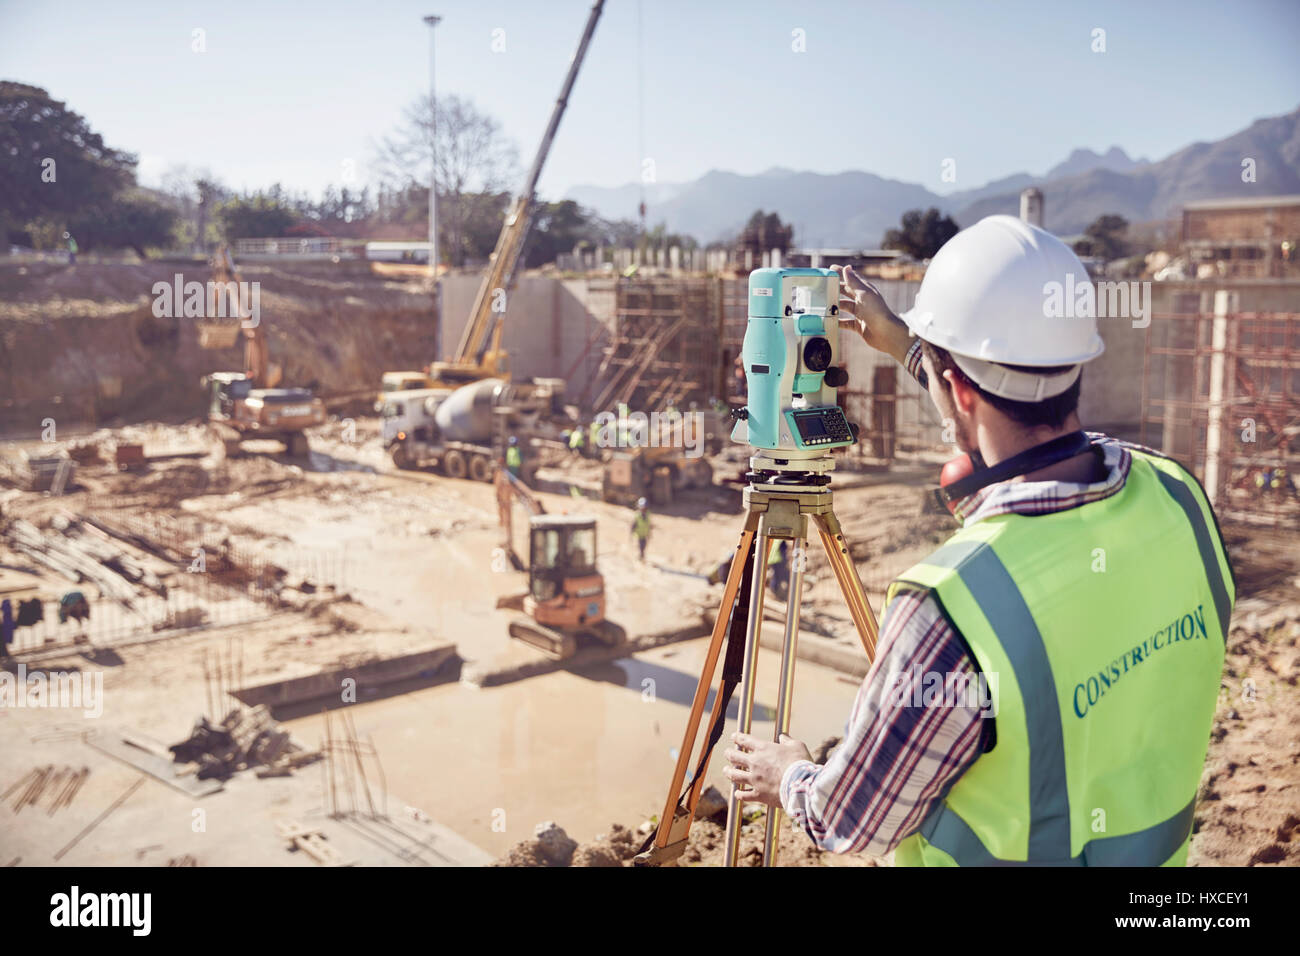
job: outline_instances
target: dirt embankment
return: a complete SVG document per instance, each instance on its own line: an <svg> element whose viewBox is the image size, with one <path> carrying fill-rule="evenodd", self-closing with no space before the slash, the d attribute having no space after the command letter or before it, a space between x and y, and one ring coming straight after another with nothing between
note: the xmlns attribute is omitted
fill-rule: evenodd
<svg viewBox="0 0 1300 956"><path fill-rule="evenodd" d="M198 379L209 371L242 369L242 342L228 349L201 349L195 318L154 316L155 282L208 282L212 272L202 262L150 262L138 264L0 264L0 430L24 434L36 433L47 416L64 425L153 418L174 421L203 413ZM362 270L357 263L240 266L243 281L259 283L261 321L267 332L272 362L284 367L284 383L316 386L326 397L377 385L382 370L425 364L434 350L430 296L422 280L383 278Z"/></svg>
<svg viewBox="0 0 1300 956"><path fill-rule="evenodd" d="M1224 530L1234 565L1238 594L1227 644L1220 699L1198 801L1190 863L1204 865L1267 865L1300 866L1300 561L1293 538L1227 526Z"/></svg>

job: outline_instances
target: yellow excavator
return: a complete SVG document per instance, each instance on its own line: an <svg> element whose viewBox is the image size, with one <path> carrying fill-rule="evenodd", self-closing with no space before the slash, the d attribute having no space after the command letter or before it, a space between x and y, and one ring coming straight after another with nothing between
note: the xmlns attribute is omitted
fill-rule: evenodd
<svg viewBox="0 0 1300 956"><path fill-rule="evenodd" d="M277 440L283 443L290 457L305 457L310 449L304 429L324 423L326 415L324 403L307 388L281 387L282 367L270 362L265 332L258 316L244 316L237 307L233 311L236 322L200 323L200 343L203 348L232 346L241 332L244 339L244 370L213 372L203 378L201 383L207 398L209 425L224 445L228 458L240 455L243 441L257 439ZM217 253L213 266L213 282L218 293L229 295L231 290L240 288L240 277L228 248L223 246Z"/></svg>
<svg viewBox="0 0 1300 956"><path fill-rule="evenodd" d="M509 359L501 341L508 294L513 284L516 268L532 223L536 186L603 7L604 0L597 0L592 9L539 147L522 189L509 210L454 356L448 361L434 361L420 384L402 386L424 388L456 387L489 378L510 379ZM410 382L413 372L385 372L381 389L392 390L400 378Z"/></svg>
<svg viewBox="0 0 1300 956"><path fill-rule="evenodd" d="M528 589L525 593L498 598L497 607L523 612L508 624L510 636L532 646L554 660L569 659L577 650L579 640L589 640L612 647L623 641L623 630L605 619L605 581L596 566L596 519L590 515L547 514L543 505L522 482L500 467L495 476L500 522L506 539L502 550L517 570L525 567L513 548L513 505L518 500L528 515Z"/></svg>

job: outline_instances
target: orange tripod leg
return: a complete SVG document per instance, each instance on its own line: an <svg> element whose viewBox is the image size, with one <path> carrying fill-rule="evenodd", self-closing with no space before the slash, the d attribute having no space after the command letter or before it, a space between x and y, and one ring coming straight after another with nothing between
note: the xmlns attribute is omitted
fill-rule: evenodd
<svg viewBox="0 0 1300 956"><path fill-rule="evenodd" d="M833 514L814 515L827 555L869 661L874 661L878 636L878 624L856 571L838 521Z"/></svg>
<svg viewBox="0 0 1300 956"><path fill-rule="evenodd" d="M679 816L677 806L693 753L710 686L726 639L731 612L744 575L748 568L758 517L752 514L747 520L730 567L703 668L699 679L664 809L651 849L638 862L654 865L676 858L683 849L704 776L703 772L693 781L688 812ZM715 701L715 713L710 727L719 719L725 719L725 705L719 697ZM677 847L675 854L669 847Z"/></svg>

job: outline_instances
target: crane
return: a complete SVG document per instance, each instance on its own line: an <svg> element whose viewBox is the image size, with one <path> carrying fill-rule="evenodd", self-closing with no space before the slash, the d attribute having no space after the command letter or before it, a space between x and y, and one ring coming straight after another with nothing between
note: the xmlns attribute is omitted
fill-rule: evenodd
<svg viewBox="0 0 1300 956"><path fill-rule="evenodd" d="M443 384L454 386L493 377L509 379L509 357L501 345L505 309L502 300L512 286L519 258L532 223L536 187L575 82L603 8L604 0L597 0L591 10L538 150L520 192L509 210L455 354L449 361L432 363L430 379L433 387Z"/></svg>

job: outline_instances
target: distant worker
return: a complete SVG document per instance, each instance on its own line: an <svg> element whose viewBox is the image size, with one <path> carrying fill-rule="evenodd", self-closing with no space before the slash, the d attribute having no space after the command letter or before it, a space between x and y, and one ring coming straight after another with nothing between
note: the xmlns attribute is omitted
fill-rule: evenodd
<svg viewBox="0 0 1300 956"><path fill-rule="evenodd" d="M1283 496L1289 491L1292 495L1296 494L1296 486L1283 467L1264 470L1255 474L1254 481L1257 490L1262 494L1271 493L1275 496Z"/></svg>
<svg viewBox="0 0 1300 956"><path fill-rule="evenodd" d="M789 576L788 543L781 539L771 550L769 555L767 580L769 589L779 600L786 600L788 595ZM714 567L706 577L707 582L712 585L723 584L727 579L734 556L732 551Z"/></svg>
<svg viewBox="0 0 1300 956"><path fill-rule="evenodd" d="M568 446L572 455L582 456L584 451L585 439L585 430L580 426L574 428L569 435Z"/></svg>
<svg viewBox="0 0 1300 956"><path fill-rule="evenodd" d="M70 619L77 620L79 630L74 640L77 644L87 641L84 631L84 624L90 617L90 606L88 600L81 591L74 590L67 592L61 597L58 612L58 619L60 624L64 624Z"/></svg>
<svg viewBox="0 0 1300 956"><path fill-rule="evenodd" d="M0 603L0 658L8 657L9 653L9 645L13 640L16 629L16 623L13 606L9 598L5 598Z"/></svg>
<svg viewBox="0 0 1300 956"><path fill-rule="evenodd" d="M521 478L522 462L522 454L518 444L518 439L514 436L509 436L508 445L505 455L505 462L507 470L512 477Z"/></svg>
<svg viewBox="0 0 1300 956"><path fill-rule="evenodd" d="M640 560L644 562L646 547L651 530L650 520L647 509L647 499L642 497L637 500L637 510L631 526L631 532L637 541Z"/></svg>
<svg viewBox="0 0 1300 956"><path fill-rule="evenodd" d="M498 509L498 526L503 532L503 538L507 548L513 540L512 530L513 504L514 499L508 475L508 471L503 457L498 460L497 466L494 471L493 480Z"/></svg>
<svg viewBox="0 0 1300 956"><path fill-rule="evenodd" d="M841 269L841 324L909 369L953 428L961 455L944 468L940 491L961 526L944 546L901 575L888 589L875 660L863 683L842 744L822 766L812 762L806 746L784 735L778 743L738 733L725 772L748 800L780 805L822 849L882 856L892 850L897 865L1185 865L1219 689L1236 584L1210 503L1194 477L1179 464L1149 449L1082 430L1077 410L1083 366L1104 350L1093 313L1063 305L1060 292L1089 282L1083 263L1059 238L1012 216L988 216L948 241L929 264L911 311L900 318L852 268Z"/></svg>
<svg viewBox="0 0 1300 956"><path fill-rule="evenodd" d="M69 233L65 232L64 237L67 241L68 256L70 265L76 265L76 258L79 248L75 238Z"/></svg>

